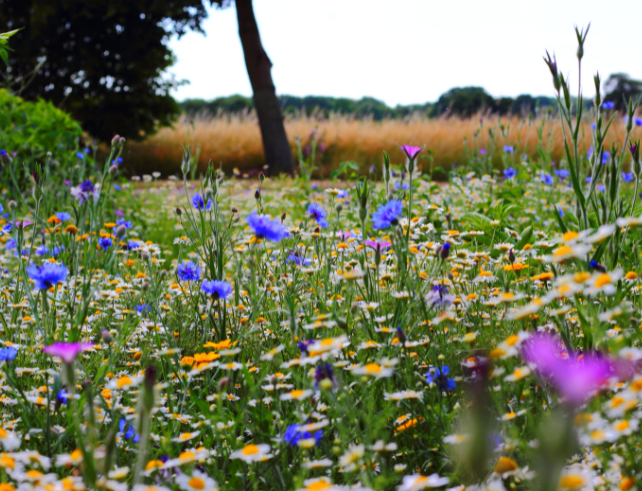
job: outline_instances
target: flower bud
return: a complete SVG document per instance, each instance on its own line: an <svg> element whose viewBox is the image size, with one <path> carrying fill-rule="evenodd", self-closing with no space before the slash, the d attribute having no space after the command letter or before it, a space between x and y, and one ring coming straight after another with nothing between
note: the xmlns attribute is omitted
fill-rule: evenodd
<svg viewBox="0 0 642 491"><path fill-rule="evenodd" d="M125 236L127 228L123 225L121 225L117 227L116 232L116 236L119 238L121 238Z"/></svg>
<svg viewBox="0 0 642 491"><path fill-rule="evenodd" d="M113 339L113 337L109 331L105 330L103 330L101 334L102 338L102 340L105 344L109 345L112 343Z"/></svg>
<svg viewBox="0 0 642 491"><path fill-rule="evenodd" d="M512 264L515 262L516 258L515 253L514 255L513 249L510 249L508 256L508 259L511 264Z"/></svg>
<svg viewBox="0 0 642 491"><path fill-rule="evenodd" d="M12 200L11 199L8 203L8 208L11 210L15 210L17 208L17 204L16 201Z"/></svg>
<svg viewBox="0 0 642 491"><path fill-rule="evenodd" d="M451 245L449 242L445 242L442 246L440 250L440 255L441 259L445 260L449 255Z"/></svg>
<svg viewBox="0 0 642 491"><path fill-rule="evenodd" d="M256 190L254 196L256 201L260 200L261 197L260 192L259 190Z"/></svg>
<svg viewBox="0 0 642 491"><path fill-rule="evenodd" d="M8 152L5 152L7 151L3 149L1 150L0 151L0 160L5 164L10 164L12 161L12 159Z"/></svg>
<svg viewBox="0 0 642 491"><path fill-rule="evenodd" d="M189 157L185 157L182 162L181 166L181 170L184 175L186 175L190 172L191 164Z"/></svg>
<svg viewBox="0 0 642 491"><path fill-rule="evenodd" d="M234 207L231 210L232 213L235 214L239 212L238 208Z"/></svg>
<svg viewBox="0 0 642 491"><path fill-rule="evenodd" d="M111 142L111 146L114 147L120 144L119 143L120 136L116 134L112 139Z"/></svg>
<svg viewBox="0 0 642 491"><path fill-rule="evenodd" d="M340 203L336 205L335 210L336 208L337 213L341 213L343 209L343 205Z"/></svg>
<svg viewBox="0 0 642 491"><path fill-rule="evenodd" d="M115 165L111 165L109 168L109 174L113 177L117 175L118 173L118 167Z"/></svg>
<svg viewBox="0 0 642 491"><path fill-rule="evenodd" d="M182 215L182 211L181 209L177 207L175 211L177 216L181 217L180 216Z"/></svg>

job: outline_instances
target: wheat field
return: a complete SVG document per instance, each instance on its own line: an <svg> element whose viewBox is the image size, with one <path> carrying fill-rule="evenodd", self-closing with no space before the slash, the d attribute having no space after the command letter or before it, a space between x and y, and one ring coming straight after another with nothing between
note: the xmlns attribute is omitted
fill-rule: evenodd
<svg viewBox="0 0 642 491"><path fill-rule="evenodd" d="M373 165L380 166L384 149L390 153L393 162L402 163L403 155L397 144L412 143L434 151L434 166L448 170L453 163L463 161L466 139L471 147L473 136L478 132L478 147L492 146L488 130L494 130L497 162L505 144L513 146L516 153L535 157L539 141L550 150L552 161L559 161L563 153L562 130L558 120L549 118L504 118L479 116L471 119L413 117L380 121L360 120L345 115L332 115L326 117L298 115L287 117L285 121L286 131L294 153L296 149L295 137L299 137L304 147L310 140L311 132L317 128L323 151L317 154L317 177L327 177L341 162L351 160L359 163L363 172ZM189 143L194 148L200 147L199 170L205 169L209 160L229 171L236 168L243 172L261 169L264 164L261 137L255 113L245 113L232 115L222 114L215 115L201 114L189 121L185 118L170 128L164 128L143 142L133 142L127 145L124 165L134 174L143 174L157 171L166 176L179 173L183 145ZM626 126L621 117L616 116L610 134L612 138L621 140ZM587 120L582 130L582 149L586 150L590 145L591 131ZM538 135L538 127L542 136L541 141Z"/></svg>

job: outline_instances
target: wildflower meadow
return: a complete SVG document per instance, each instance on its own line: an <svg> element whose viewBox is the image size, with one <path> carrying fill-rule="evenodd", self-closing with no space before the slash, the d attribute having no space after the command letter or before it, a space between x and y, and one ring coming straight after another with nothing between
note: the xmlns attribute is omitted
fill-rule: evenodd
<svg viewBox="0 0 642 491"><path fill-rule="evenodd" d="M162 181L156 173L131 180L120 167L128 142L116 135L106 159L82 145L63 155L57 146L29 163L13 148L2 149L0 321L0 490L244 491L489 490L636 490L642 477L640 454L642 327L641 281L642 229L640 130L636 124L638 101L630 100L625 115L601 100L599 75L592 110L585 110L582 93L574 93L554 58L546 56L558 105L563 153L555 163L543 130L527 154L521 141L492 145L469 134L464 161L449 171L446 183L432 180L431 151L418 141L392 142L368 177L345 171L325 181L313 181L314 158L300 157L301 175L239 178L212 164L198 177L193 148L184 146L180 175ZM578 31L580 67L586 32Z"/></svg>

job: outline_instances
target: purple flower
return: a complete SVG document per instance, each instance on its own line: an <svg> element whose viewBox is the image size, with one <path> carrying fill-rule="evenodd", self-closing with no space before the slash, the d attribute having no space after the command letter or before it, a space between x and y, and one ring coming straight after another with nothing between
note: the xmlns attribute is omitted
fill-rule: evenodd
<svg viewBox="0 0 642 491"><path fill-rule="evenodd" d="M416 157L423 149L424 148L416 146L408 145L404 145L400 147L405 154L408 158L410 160L414 160Z"/></svg>
<svg viewBox="0 0 642 491"><path fill-rule="evenodd" d="M546 185L552 185L554 181L553 180L552 176L548 173L542 173L541 176L541 181Z"/></svg>
<svg viewBox="0 0 642 491"><path fill-rule="evenodd" d="M426 380L428 384L434 383L436 385L443 391L453 391L456 386L456 381L452 378L448 378L448 374L450 373L450 368L444 365L440 369L431 367L426 374Z"/></svg>
<svg viewBox="0 0 642 491"><path fill-rule="evenodd" d="M479 148L479 152L481 155L485 155L487 152L487 150L485 148L481 148L480 150Z"/></svg>
<svg viewBox="0 0 642 491"><path fill-rule="evenodd" d="M380 206L378 210L372 215L372 221L374 222L373 229L384 229L389 227L398 223L398 218L401 214L403 209L403 202L396 200L390 200L387 204Z"/></svg>
<svg viewBox="0 0 642 491"><path fill-rule="evenodd" d="M513 146L505 145L503 148L505 153L510 153L511 155L514 151L514 147Z"/></svg>
<svg viewBox="0 0 642 491"><path fill-rule="evenodd" d="M254 211L246 219L250 227L254 232L257 238L262 239L266 239L273 242L277 242L290 235L283 224L267 215L259 215Z"/></svg>
<svg viewBox="0 0 642 491"><path fill-rule="evenodd" d="M586 354L579 356L573 353L567 353L562 348L559 338L549 335L539 334L532 337L525 345L523 351L523 356L526 361L535 365L538 373L543 377L551 380L561 394L574 406L582 404L592 392L600 388L615 372L613 364L607 359L595 353Z"/></svg>
<svg viewBox="0 0 642 491"><path fill-rule="evenodd" d="M554 174L558 176L562 181L566 179L570 174L568 170L564 169L560 169L558 170L554 170Z"/></svg>
<svg viewBox="0 0 642 491"><path fill-rule="evenodd" d="M64 362L68 364L72 363L78 354L86 350L92 346L91 342L78 343L80 342L72 343L57 342L42 348L42 352L54 356L61 358Z"/></svg>
<svg viewBox="0 0 642 491"><path fill-rule="evenodd" d="M75 187L72 187L70 191L73 197L80 201L78 202L81 204L89 200L89 196L93 197L94 202L98 200L100 193L100 185L98 184L94 185L90 180L87 180Z"/></svg>
<svg viewBox="0 0 642 491"><path fill-rule="evenodd" d="M215 299L225 299L232 291L232 287L231 283L224 281L214 280L206 281L208 280L202 282L201 288L204 292L210 295Z"/></svg>
<svg viewBox="0 0 642 491"><path fill-rule="evenodd" d="M365 240L364 243L367 246L371 247L373 250L381 252L391 246L391 242L382 241L378 239L374 239L376 240Z"/></svg>
<svg viewBox="0 0 642 491"><path fill-rule="evenodd" d="M183 263L178 265L177 270L178 275L181 280L186 281L196 281L200 279L201 271L200 266L191 261L186 261Z"/></svg>
<svg viewBox="0 0 642 491"><path fill-rule="evenodd" d="M312 217L317 223L320 227L325 228L329 225L325 218L327 215L326 211L324 210L322 206L316 203L311 203L308 207L306 213Z"/></svg>
<svg viewBox="0 0 642 491"><path fill-rule="evenodd" d="M631 173L622 172L622 177L624 181L628 183L629 182L633 181L635 178L635 174L631 172Z"/></svg>
<svg viewBox="0 0 642 491"><path fill-rule="evenodd" d="M47 290L57 284L66 280L68 274L68 270L64 264L45 262L42 266L38 267L34 263L27 267L27 271L29 278L33 280L37 289L42 290Z"/></svg>
<svg viewBox="0 0 642 491"><path fill-rule="evenodd" d="M110 248L113 244L113 240L111 238L107 237L103 237L98 241L98 245L101 249L105 250Z"/></svg>

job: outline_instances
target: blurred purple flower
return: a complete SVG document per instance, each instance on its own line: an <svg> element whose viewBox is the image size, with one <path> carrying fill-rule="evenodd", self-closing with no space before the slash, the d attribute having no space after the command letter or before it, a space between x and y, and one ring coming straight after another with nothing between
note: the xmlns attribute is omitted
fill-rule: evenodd
<svg viewBox="0 0 642 491"><path fill-rule="evenodd" d="M77 355L92 346L92 343L88 342L80 343L70 343L58 342L42 348L43 353L44 353L61 358L65 363L69 364L73 362Z"/></svg>
<svg viewBox="0 0 642 491"><path fill-rule="evenodd" d="M534 364L538 373L543 377L549 379L572 406L579 406L590 396L592 392L599 389L611 377L615 375L614 365L611 361L597 353L578 355L574 353L568 353L562 346L561 340L551 335L539 334L534 336L525 344L522 355L527 362Z"/></svg>
<svg viewBox="0 0 642 491"><path fill-rule="evenodd" d="M416 146L408 145L404 145L400 147L405 154L410 160L414 160L415 158L423 149L424 148Z"/></svg>

